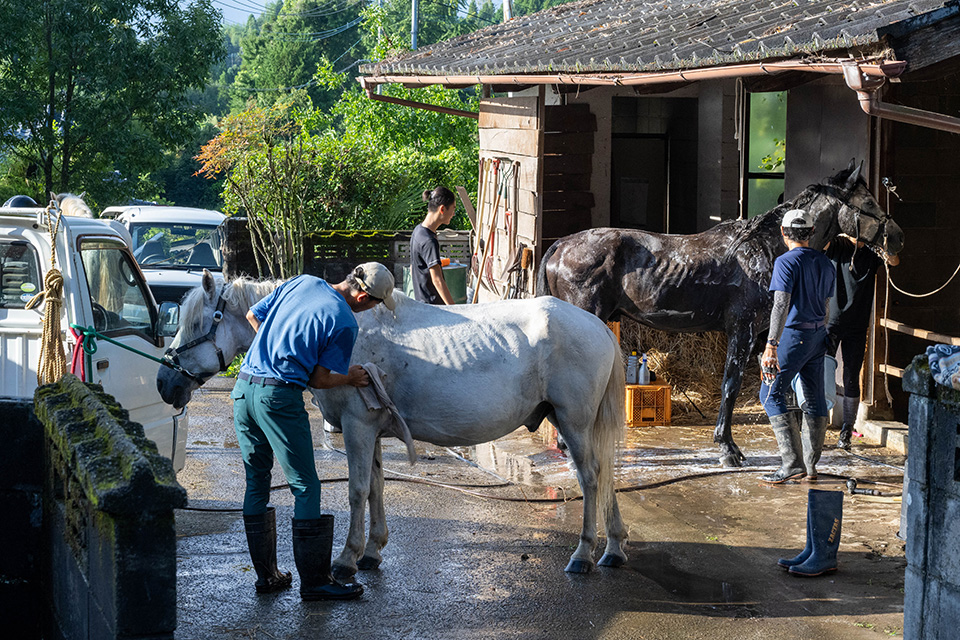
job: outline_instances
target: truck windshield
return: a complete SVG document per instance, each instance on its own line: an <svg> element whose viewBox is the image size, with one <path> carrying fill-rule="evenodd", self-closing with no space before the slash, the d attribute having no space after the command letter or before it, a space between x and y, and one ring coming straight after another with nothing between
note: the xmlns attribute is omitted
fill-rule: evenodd
<svg viewBox="0 0 960 640"><path fill-rule="evenodd" d="M219 238L216 225L193 225L153 223L139 223L131 225L130 231L132 238L135 258L142 267L175 268L207 268L213 270L221 270L222 266Z"/></svg>
<svg viewBox="0 0 960 640"><path fill-rule="evenodd" d="M28 301L43 288L38 259L35 249L27 241L18 240L0 239L0 298L0 308L6 308L23 309Z"/></svg>
<svg viewBox="0 0 960 640"><path fill-rule="evenodd" d="M153 315L152 306L146 293L146 286L129 256L123 249L124 244L103 240L82 240L81 245L81 255L92 305L94 326L96 330L108 335L120 335L133 332L139 333L152 340Z"/></svg>

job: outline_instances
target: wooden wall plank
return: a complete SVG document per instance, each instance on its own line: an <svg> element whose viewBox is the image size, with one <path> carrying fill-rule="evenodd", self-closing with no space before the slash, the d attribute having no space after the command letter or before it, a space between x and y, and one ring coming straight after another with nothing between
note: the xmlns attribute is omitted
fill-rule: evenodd
<svg viewBox="0 0 960 640"><path fill-rule="evenodd" d="M544 138L544 154L592 154L594 151L594 136L593 132L574 132L570 133L545 133Z"/></svg>
<svg viewBox="0 0 960 640"><path fill-rule="evenodd" d="M539 142L539 132L534 129L527 130L515 129L479 129L479 136L480 148L489 153L497 154L497 153L536 158L538 154Z"/></svg>
<svg viewBox="0 0 960 640"><path fill-rule="evenodd" d="M547 106L545 110L544 127L544 132L591 132L597 130L596 116L590 112L589 104L574 104L563 106Z"/></svg>
<svg viewBox="0 0 960 640"><path fill-rule="evenodd" d="M550 192L545 191L543 195L543 210L577 210L585 208L588 209L592 208L595 204L593 193L588 191L568 191L558 192L554 191Z"/></svg>
<svg viewBox="0 0 960 640"><path fill-rule="evenodd" d="M524 98L498 98L481 101L480 107L479 128L484 129L492 128L507 129L519 129L536 130L538 126L538 99L534 97L526 97Z"/></svg>
<svg viewBox="0 0 960 640"><path fill-rule="evenodd" d="M544 192L557 191L589 191L591 187L591 176L588 174L551 174L543 176L543 188Z"/></svg>
<svg viewBox="0 0 960 640"><path fill-rule="evenodd" d="M564 155L546 155L543 157L544 169L544 175L553 174L590 174L592 170L592 154L566 154Z"/></svg>

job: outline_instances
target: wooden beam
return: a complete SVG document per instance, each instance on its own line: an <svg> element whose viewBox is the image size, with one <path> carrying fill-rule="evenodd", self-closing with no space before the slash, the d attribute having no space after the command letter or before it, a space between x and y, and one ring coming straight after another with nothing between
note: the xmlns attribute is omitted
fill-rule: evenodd
<svg viewBox="0 0 960 640"><path fill-rule="evenodd" d="M960 346L960 338L937 333L921 329L913 328L896 321L885 318L880 319L881 326L898 332L925 340L940 343Z"/></svg>
<svg viewBox="0 0 960 640"><path fill-rule="evenodd" d="M879 366L880 371L885 374L894 376L900 378L902 378L904 374L904 369L893 366L888 364L881 363Z"/></svg>

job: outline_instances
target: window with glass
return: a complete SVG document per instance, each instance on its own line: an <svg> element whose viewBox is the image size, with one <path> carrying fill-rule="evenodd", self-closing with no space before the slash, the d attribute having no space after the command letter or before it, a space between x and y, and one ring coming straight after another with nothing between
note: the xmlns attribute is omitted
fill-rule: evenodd
<svg viewBox="0 0 960 640"><path fill-rule="evenodd" d="M786 122L787 92L748 93L747 108L748 135L746 140L745 195L745 211L747 217L753 217L766 212L784 201L784 175L786 156Z"/></svg>
<svg viewBox="0 0 960 640"><path fill-rule="evenodd" d="M195 269L205 268L219 271L222 267L221 249L216 225L182 225L151 223L132 224L130 230L133 243L134 256L139 264L144 267L153 267Z"/></svg>
<svg viewBox="0 0 960 640"><path fill-rule="evenodd" d="M11 309L23 309L29 300L42 290L42 278L40 273L38 256L34 247L26 241L20 240L0 239L0 288L0 308Z"/></svg>
<svg viewBox="0 0 960 640"><path fill-rule="evenodd" d="M128 333L142 333L146 339L153 340L154 311L144 283L135 265L121 242L99 239L81 240L81 256L93 309L94 329L106 335L120 335Z"/></svg>

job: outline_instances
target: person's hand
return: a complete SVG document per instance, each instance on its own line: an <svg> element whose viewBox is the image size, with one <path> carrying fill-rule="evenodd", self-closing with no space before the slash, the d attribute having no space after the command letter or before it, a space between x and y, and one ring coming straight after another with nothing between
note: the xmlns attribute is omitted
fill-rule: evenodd
<svg viewBox="0 0 960 640"><path fill-rule="evenodd" d="M768 344L765 349L761 361L761 375L762 381L768 385L772 384L780 370L777 355L777 349L775 346Z"/></svg>
<svg viewBox="0 0 960 640"><path fill-rule="evenodd" d="M367 387L370 383L370 379L365 369L359 365L350 365L347 376L347 383L352 386L357 387Z"/></svg>

